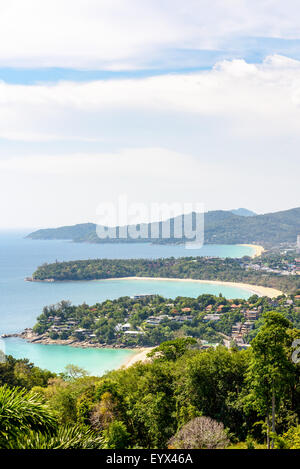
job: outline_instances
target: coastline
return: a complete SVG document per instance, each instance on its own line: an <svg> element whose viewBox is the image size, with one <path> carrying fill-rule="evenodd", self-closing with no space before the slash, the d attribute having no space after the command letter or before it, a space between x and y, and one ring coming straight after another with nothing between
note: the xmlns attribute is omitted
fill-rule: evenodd
<svg viewBox="0 0 300 469"><path fill-rule="evenodd" d="M123 368L127 369L128 368L136 363L141 362L145 363L146 362L150 362L151 359L147 358L147 354L156 347L146 347L136 350L137 353L136 353L127 359L119 368Z"/></svg>
<svg viewBox="0 0 300 469"><path fill-rule="evenodd" d="M0 338L5 339L13 338L14 337L19 338L33 344L52 345L59 345L70 346L76 348L86 348L109 349L128 350L137 352L138 353L142 350L141 347L129 347L122 344L96 344L84 341L80 341L73 339L51 339L50 337L42 335L38 335L33 332L31 328L26 328L23 332L19 333L3 334Z"/></svg>
<svg viewBox="0 0 300 469"><path fill-rule="evenodd" d="M193 282L205 284L220 285L242 288L248 290L253 294L256 294L260 296L266 296L272 298L279 296L283 294L283 292L277 289L268 287L237 282L229 282L214 280L187 279L174 278L170 278L166 277L165 278L159 277L121 277L119 278L111 278L109 279L93 280L98 282L116 280L133 280L162 281L185 282Z"/></svg>
<svg viewBox="0 0 300 469"><path fill-rule="evenodd" d="M248 244L239 244L236 246L243 246L252 248L255 251L254 254L250 257L255 258L261 256L262 254L265 250L262 245Z"/></svg>
<svg viewBox="0 0 300 469"><path fill-rule="evenodd" d="M146 357L148 353L156 347L131 347L119 345L109 345L93 344L85 342L80 342L72 340L65 340L45 338L38 336L31 331L33 330L28 328L24 332L20 333L4 334L0 338L7 339L15 337L24 340L29 343L35 344L50 345L57 345L70 346L76 348L81 348L83 349L88 348L105 349L124 350L128 350L132 352L132 355L125 360L126 361L122 363L115 369L127 368L138 362L148 362L151 360Z"/></svg>

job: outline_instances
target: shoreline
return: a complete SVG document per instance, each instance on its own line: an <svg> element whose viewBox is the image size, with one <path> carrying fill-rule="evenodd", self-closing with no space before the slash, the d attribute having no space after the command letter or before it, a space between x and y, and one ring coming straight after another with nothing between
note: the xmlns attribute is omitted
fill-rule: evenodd
<svg viewBox="0 0 300 469"><path fill-rule="evenodd" d="M55 340L48 338L46 339L40 338L33 333L32 334L30 329L25 334L24 333L3 334L0 338L5 339L14 338L18 338L24 340L28 343L46 345L55 345L70 346L76 348L80 348L84 349L89 348L105 349L116 350L127 350L133 353L128 357L115 369L126 369L138 362L150 362L151 359L147 358L148 353L156 347L135 347L137 348L123 346L113 345L106 345L94 344L82 343L74 341L64 340Z"/></svg>
<svg viewBox="0 0 300 469"><path fill-rule="evenodd" d="M27 329L26 332L18 333L7 334L3 334L0 338L5 339L14 338L18 338L24 340L28 343L46 345L55 345L70 346L76 348L80 348L84 349L89 348L119 350L127 350L132 352L131 356L126 358L126 360L122 363L115 369L127 368L138 362L148 362L147 354L156 347L129 347L118 345L110 345L92 344L85 342L81 342L69 340L52 339L48 338L43 338L34 334L31 329Z"/></svg>
<svg viewBox="0 0 300 469"><path fill-rule="evenodd" d="M177 278L159 277L122 277L118 278L101 279L93 280L98 282L116 280L133 280L162 281L185 282L192 282L204 284L220 285L232 287L236 287L244 289L249 291L254 294L258 294L260 296L266 296L272 298L279 296L283 294L283 292L279 290L274 288L255 285L238 282L229 282L214 280L186 279Z"/></svg>
<svg viewBox="0 0 300 469"><path fill-rule="evenodd" d="M24 332L18 333L4 334L0 336L0 338L4 339L17 338L24 340L28 343L44 345L55 345L70 346L76 348L80 348L84 349L87 348L106 349L125 350L129 350L138 353L145 348L137 347L129 347L122 344L112 344L114 345L106 344L95 344L84 341L81 342L76 340L70 339L62 340L64 339L54 339L33 333L31 328L27 328Z"/></svg>
<svg viewBox="0 0 300 469"><path fill-rule="evenodd" d="M265 253L265 250L263 246L254 244L239 244L236 246L243 246L252 248L255 251L254 254L250 257L255 258L261 256L264 251Z"/></svg>
<svg viewBox="0 0 300 469"><path fill-rule="evenodd" d="M118 369L123 368L127 369L128 368L136 363L140 362L144 363L146 362L150 362L151 359L147 358L147 354L156 347L145 347L138 349L135 354L128 358L126 360Z"/></svg>

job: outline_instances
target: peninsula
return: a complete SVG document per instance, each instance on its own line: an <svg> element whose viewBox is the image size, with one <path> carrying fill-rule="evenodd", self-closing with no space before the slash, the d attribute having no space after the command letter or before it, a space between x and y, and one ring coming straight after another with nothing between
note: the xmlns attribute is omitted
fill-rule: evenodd
<svg viewBox="0 0 300 469"><path fill-rule="evenodd" d="M123 297L114 300L109 300L91 305L84 304L76 306L67 301L62 301L57 304L44 307L33 329L26 329L19 337L34 343L69 345L76 347L118 348L132 348L145 353L151 347L157 346L163 342L185 336L192 337L200 341L199 345L204 346L235 342L240 348L245 348L257 333L262 323L262 316L269 311L277 311L285 315L298 328L300 324L299 314L300 304L300 295L292 295L288 297L281 295L276 298L260 297L254 293L248 300L238 299L227 299L221 295L217 296L208 294L203 294L196 298L184 297L178 297L174 299L167 298L154 294Z"/></svg>
<svg viewBox="0 0 300 469"><path fill-rule="evenodd" d="M300 287L300 277L298 273L295 259L286 264L285 258L278 256L277 261L274 257L262 259L258 258L253 259L249 258L236 259L228 258L224 259L204 257L196 257L149 259L103 259L83 260L45 264L37 268L29 280L36 281L68 281L118 279L130 277L140 277L171 279L185 279L220 282L228 282L236 284L246 284L246 288L257 291L262 287L270 288L278 291L270 292L271 296L276 296L282 292L287 293L296 292ZM279 267L275 269L268 267L268 262ZM259 291L264 295L267 291Z"/></svg>

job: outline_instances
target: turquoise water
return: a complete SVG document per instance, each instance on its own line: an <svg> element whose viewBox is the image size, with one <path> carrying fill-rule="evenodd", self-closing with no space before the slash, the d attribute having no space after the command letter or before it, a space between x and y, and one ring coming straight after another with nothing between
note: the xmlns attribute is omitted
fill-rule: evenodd
<svg viewBox="0 0 300 469"><path fill-rule="evenodd" d="M16 358L27 358L41 368L50 370L58 373L63 371L68 364L72 363L84 369L94 376L100 376L107 371L118 368L127 362L128 359L136 353L134 351L125 349L84 349L61 345L54 345L32 344L17 338L10 338L2 341L2 349L8 355L12 355Z"/></svg>
<svg viewBox="0 0 300 469"><path fill-rule="evenodd" d="M37 283L25 282L24 278L31 275L38 265L44 262L96 258L144 258L196 256L240 257L253 254L252 247L209 245L197 250L186 249L182 246L161 246L137 244L102 245L73 243L65 241L35 241L24 239L22 233L0 233L0 334L19 332L25 328L33 326L37 316L41 313L43 306L55 303L63 299L68 299L74 304L86 302L92 304L103 300L146 293L158 293L166 297L187 296L196 297L202 293L223 294L227 297L237 297L246 298L250 295L249 291L223 286L183 282L132 280L120 280L81 282ZM119 366L131 351L94 349L79 349L63 346L46 346L38 344L31 344L15 339L5 340L6 352L16 357L27 357L39 366L55 371L62 371L63 367L70 362L83 367L94 373L96 356L100 358L96 368L101 371Z"/></svg>

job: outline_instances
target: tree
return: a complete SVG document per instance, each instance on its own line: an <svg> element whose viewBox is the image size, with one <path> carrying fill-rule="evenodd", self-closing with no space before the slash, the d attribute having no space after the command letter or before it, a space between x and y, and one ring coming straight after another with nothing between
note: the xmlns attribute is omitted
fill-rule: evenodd
<svg viewBox="0 0 300 469"><path fill-rule="evenodd" d="M216 449L225 448L229 445L229 440L222 424L208 417L196 417L181 428L179 432L169 440L168 445L169 448L182 449Z"/></svg>
<svg viewBox="0 0 300 469"><path fill-rule="evenodd" d="M298 427L292 427L284 434L280 437L279 441L284 449L300 449L300 425L296 426Z"/></svg>
<svg viewBox="0 0 300 469"><path fill-rule="evenodd" d="M54 430L56 426L56 421L55 417L50 411L49 407L43 403L40 397L36 394L17 387L12 389L8 388L6 385L0 388L0 419L1 423L0 434L0 442L1 448L6 448L10 446L13 441L15 441L20 433L25 433L31 430L45 432Z"/></svg>
<svg viewBox="0 0 300 469"><path fill-rule="evenodd" d="M31 430L25 434L18 435L16 440L8 446L11 449L99 449L103 448L104 442L103 438L88 428L88 427L76 425L74 426L66 426L58 427L57 431L52 434L39 432L35 432Z"/></svg>
<svg viewBox="0 0 300 469"><path fill-rule="evenodd" d="M124 423L120 421L115 421L110 424L108 428L104 430L103 434L104 440L104 449L125 449L128 445L130 435L127 431L126 427Z"/></svg>
<svg viewBox="0 0 300 469"><path fill-rule="evenodd" d="M72 381L77 379L78 378L84 377L88 375L89 373L84 369L78 366L71 364L69 364L65 366L65 372L61 374L64 380L68 381Z"/></svg>
<svg viewBox="0 0 300 469"><path fill-rule="evenodd" d="M113 398L112 394L109 392L104 392L101 398L101 401L94 406L91 411L90 416L90 422L92 427L100 430L107 429L113 421L117 414L116 405Z"/></svg>
<svg viewBox="0 0 300 469"><path fill-rule="evenodd" d="M267 429L267 446L270 450L270 433L275 434L276 428L276 413L288 392L292 379L294 368L291 358L291 337L289 333L291 324L282 314L275 312L270 312L265 315L265 322L255 339L251 342L252 348L251 358L247 374L247 380L249 387L249 395L246 399L246 403L251 405L255 408L259 415L266 417ZM272 437L271 447L274 448L274 441Z"/></svg>
<svg viewBox="0 0 300 469"><path fill-rule="evenodd" d="M101 448L103 444L102 438L90 429L82 426L59 426L56 415L37 393L16 387L11 389L6 386L0 387L0 449L74 449Z"/></svg>
<svg viewBox="0 0 300 469"><path fill-rule="evenodd" d="M146 356L153 357L162 359L175 361L185 353L189 347L197 343L196 339L192 338L180 338L173 340L164 342L153 350Z"/></svg>

